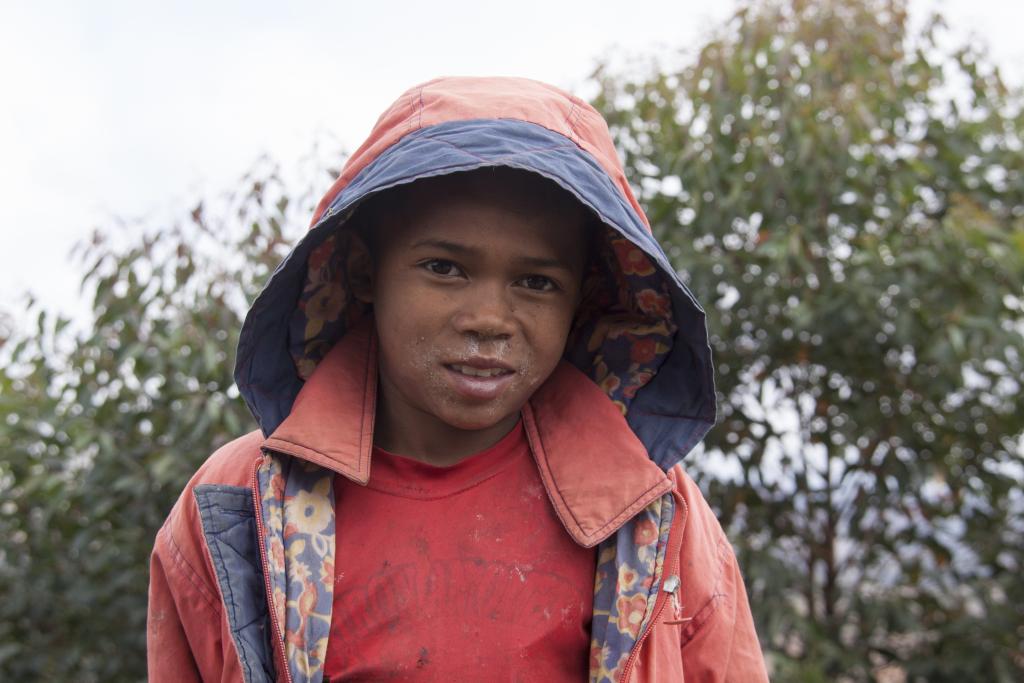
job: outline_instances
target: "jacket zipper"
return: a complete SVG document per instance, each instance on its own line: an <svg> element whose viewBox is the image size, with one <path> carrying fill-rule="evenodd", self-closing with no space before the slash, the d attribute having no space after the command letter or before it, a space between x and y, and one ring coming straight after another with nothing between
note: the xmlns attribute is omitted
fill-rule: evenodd
<svg viewBox="0 0 1024 683"><path fill-rule="evenodd" d="M676 533L675 543L672 543L671 532L666 552L671 554L670 560L672 564L670 569L666 568L663 574L664 578L660 587L652 615L647 627L634 646L623 668L619 683L627 683L632 672L635 662L644 643L659 620L670 595L674 600L680 585L679 572L679 548L681 544L683 531L681 527ZM678 523L680 514L685 512L685 503L677 492L673 490L673 495L676 499L677 507L673 515L673 527Z"/></svg>
<svg viewBox="0 0 1024 683"><path fill-rule="evenodd" d="M255 510L255 517L257 526L260 556L263 570L265 594L270 615L272 634L280 663L284 673L284 678L287 683L293 683L288 664L284 640L273 603L273 598L269 573L269 564L267 560L265 541L266 536L262 518L261 500L259 490L257 473L261 464L257 460L251 475L251 485Z"/></svg>

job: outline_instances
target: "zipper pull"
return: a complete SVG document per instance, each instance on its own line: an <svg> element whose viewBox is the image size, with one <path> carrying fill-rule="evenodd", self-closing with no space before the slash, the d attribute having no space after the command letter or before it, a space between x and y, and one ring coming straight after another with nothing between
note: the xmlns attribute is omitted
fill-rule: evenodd
<svg viewBox="0 0 1024 683"><path fill-rule="evenodd" d="M671 596L674 614L677 619L680 615L681 607L679 600L679 596L680 578L676 575L671 575L665 579L662 588L663 591L669 593Z"/></svg>
<svg viewBox="0 0 1024 683"><path fill-rule="evenodd" d="M681 624L691 620L681 618L682 608L679 597L680 578L676 575L671 575L664 580L662 587L662 591L670 594L671 596L673 611L673 619L664 621L667 624Z"/></svg>

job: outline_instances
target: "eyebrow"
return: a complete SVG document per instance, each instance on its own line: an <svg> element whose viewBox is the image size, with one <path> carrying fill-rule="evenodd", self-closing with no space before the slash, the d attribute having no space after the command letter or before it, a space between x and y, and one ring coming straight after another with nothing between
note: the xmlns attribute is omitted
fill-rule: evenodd
<svg viewBox="0 0 1024 683"><path fill-rule="evenodd" d="M456 254L470 257L482 255L484 250L479 248L443 239L428 238L417 241L412 245L413 249L424 247L438 248ZM515 259L525 266L537 268L560 268L566 270L571 270L570 266L561 260L556 258L528 256L519 256Z"/></svg>
<svg viewBox="0 0 1024 683"><path fill-rule="evenodd" d="M426 238L413 243L412 248L431 247L438 248L452 252L470 255L480 253L482 250L463 244L447 240L431 238Z"/></svg>

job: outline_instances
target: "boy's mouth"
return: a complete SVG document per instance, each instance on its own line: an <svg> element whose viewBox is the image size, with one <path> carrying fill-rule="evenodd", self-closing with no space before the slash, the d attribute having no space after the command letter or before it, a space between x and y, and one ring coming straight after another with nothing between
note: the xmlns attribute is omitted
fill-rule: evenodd
<svg viewBox="0 0 1024 683"><path fill-rule="evenodd" d="M463 364L449 364L448 368L465 375L477 377L489 378L511 373L512 371L503 367L498 367L478 368Z"/></svg>
<svg viewBox="0 0 1024 683"><path fill-rule="evenodd" d="M516 371L500 361L489 359L482 359L472 358L460 362L443 364L447 371L453 389L466 398L477 401L482 400L492 400L501 395L514 379Z"/></svg>

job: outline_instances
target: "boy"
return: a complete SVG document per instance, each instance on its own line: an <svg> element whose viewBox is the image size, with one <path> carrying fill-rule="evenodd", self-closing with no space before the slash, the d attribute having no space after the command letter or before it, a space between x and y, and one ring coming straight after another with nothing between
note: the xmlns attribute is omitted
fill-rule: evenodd
<svg viewBox="0 0 1024 683"><path fill-rule="evenodd" d="M539 681L762 681L767 677L732 548L694 484L677 464L714 423L714 389L703 314L654 240L623 175L604 122L590 106L552 87L521 79L451 78L410 89L385 113L317 208L311 230L277 270L245 318L234 377L262 429L220 448L192 479L157 537L152 561L149 624L149 680L288 681L408 680Z"/></svg>

